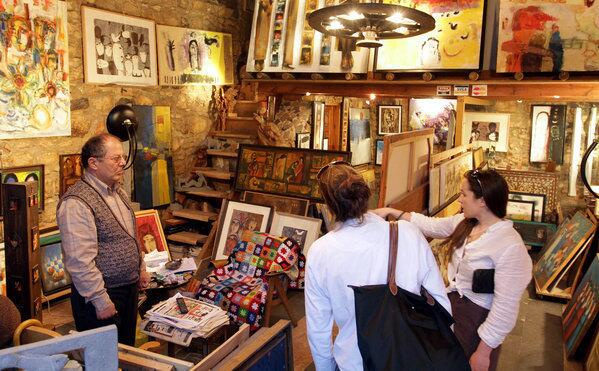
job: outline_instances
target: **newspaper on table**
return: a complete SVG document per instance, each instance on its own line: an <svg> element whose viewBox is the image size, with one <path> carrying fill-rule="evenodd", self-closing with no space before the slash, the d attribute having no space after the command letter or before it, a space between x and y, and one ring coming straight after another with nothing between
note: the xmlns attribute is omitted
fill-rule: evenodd
<svg viewBox="0 0 599 371"><path fill-rule="evenodd" d="M143 322L141 327L143 332L151 336L182 345L188 346L192 339L196 337L208 337L222 326L229 323L229 319L227 313L217 306L193 299L185 297L178 293L176 295L156 305L146 313L146 321ZM183 298L188 309L188 313L184 314L180 313L176 300L179 297Z"/></svg>

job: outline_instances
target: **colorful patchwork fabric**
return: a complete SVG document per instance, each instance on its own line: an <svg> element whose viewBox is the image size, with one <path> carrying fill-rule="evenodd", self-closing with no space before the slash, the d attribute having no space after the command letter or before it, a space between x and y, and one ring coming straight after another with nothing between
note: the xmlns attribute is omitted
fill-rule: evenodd
<svg viewBox="0 0 599 371"><path fill-rule="evenodd" d="M215 269L203 282L197 294L198 299L220 306L229 313L230 318L237 323L248 323L252 330L256 330L261 326L260 322L264 313L268 288L267 273L287 273L297 266L299 246L294 241L259 232L245 232L229 257L228 264L223 267Z"/></svg>
<svg viewBox="0 0 599 371"><path fill-rule="evenodd" d="M289 284L289 288L292 289L301 289L303 290L305 286L305 269L306 259L303 253L299 253L298 264L298 277L295 279L290 281Z"/></svg>

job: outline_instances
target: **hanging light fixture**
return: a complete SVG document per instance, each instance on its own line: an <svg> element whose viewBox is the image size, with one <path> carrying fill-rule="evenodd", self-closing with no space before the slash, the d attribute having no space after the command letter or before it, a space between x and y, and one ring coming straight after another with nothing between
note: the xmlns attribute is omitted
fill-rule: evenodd
<svg viewBox="0 0 599 371"><path fill-rule="evenodd" d="M308 18L309 25L321 33L342 38L351 38L358 39L357 46L369 48L377 48L383 45L380 39L403 38L416 36L433 30L435 26L435 19L430 15L418 10L399 5L378 3L359 3L355 1L349 0L342 4L321 8L311 13Z"/></svg>

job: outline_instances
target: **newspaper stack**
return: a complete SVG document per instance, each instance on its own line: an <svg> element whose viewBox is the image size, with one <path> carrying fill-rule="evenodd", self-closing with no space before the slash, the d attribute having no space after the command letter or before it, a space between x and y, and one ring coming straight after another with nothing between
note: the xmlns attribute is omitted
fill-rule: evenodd
<svg viewBox="0 0 599 371"><path fill-rule="evenodd" d="M164 301L157 304L146 313L146 319L141 324L142 331L148 335L174 343L185 346L189 346L193 338L198 337L207 338L221 327L229 323L229 319L227 313L217 306L182 296L178 292L176 295ZM179 297L183 298L188 309L188 313L184 314L180 313L176 300Z"/></svg>

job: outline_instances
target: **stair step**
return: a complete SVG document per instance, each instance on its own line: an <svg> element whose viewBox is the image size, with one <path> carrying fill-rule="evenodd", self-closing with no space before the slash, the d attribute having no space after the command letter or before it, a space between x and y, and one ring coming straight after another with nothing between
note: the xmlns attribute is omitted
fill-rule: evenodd
<svg viewBox="0 0 599 371"><path fill-rule="evenodd" d="M201 172L204 177L210 178L214 179L227 180L231 179L234 175L234 173L227 171L219 169L207 167L197 167L192 170Z"/></svg>
<svg viewBox="0 0 599 371"><path fill-rule="evenodd" d="M206 154L213 156L224 157L237 158L238 156L238 152L236 151L225 150L217 149L208 149Z"/></svg>
<svg viewBox="0 0 599 371"><path fill-rule="evenodd" d="M185 231L174 233L167 236L167 240L171 241L176 242L195 245L203 243L207 240L207 236L197 233Z"/></svg>
<svg viewBox="0 0 599 371"><path fill-rule="evenodd" d="M231 121L236 121L253 122L258 122L253 118L255 117L237 116L228 115L227 118L227 123L229 123Z"/></svg>
<svg viewBox="0 0 599 371"><path fill-rule="evenodd" d="M185 224L187 221L180 219L174 218L170 218L172 219L165 219L163 223L168 226L176 226Z"/></svg>
<svg viewBox="0 0 599 371"><path fill-rule="evenodd" d="M181 210L173 211L173 215L177 217L194 220L206 222L211 221L216 219L218 215L217 213L201 211L202 210L188 209L183 209Z"/></svg>
<svg viewBox="0 0 599 371"><path fill-rule="evenodd" d="M237 100L233 111L240 117L253 117L253 114L257 112L260 107L261 102L257 101L247 100Z"/></svg>
<svg viewBox="0 0 599 371"><path fill-rule="evenodd" d="M257 139L257 135L227 131L215 131L210 134L210 135L217 138L236 139L256 140Z"/></svg>
<svg viewBox="0 0 599 371"><path fill-rule="evenodd" d="M222 199L227 197L229 193L228 192L213 190L199 190L195 191L188 191L184 192L185 194L195 196L205 197L218 198Z"/></svg>

